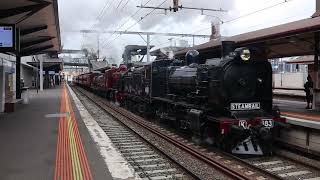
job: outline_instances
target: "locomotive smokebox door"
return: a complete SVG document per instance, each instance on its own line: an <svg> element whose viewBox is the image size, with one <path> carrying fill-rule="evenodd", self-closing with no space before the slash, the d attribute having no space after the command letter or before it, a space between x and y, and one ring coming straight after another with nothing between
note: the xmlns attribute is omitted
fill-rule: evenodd
<svg viewBox="0 0 320 180"><path fill-rule="evenodd" d="M201 120L201 116L203 112L203 111L195 109L191 109L188 113L188 120L190 123L190 128L193 132L195 135L199 135L200 137L200 132Z"/></svg>

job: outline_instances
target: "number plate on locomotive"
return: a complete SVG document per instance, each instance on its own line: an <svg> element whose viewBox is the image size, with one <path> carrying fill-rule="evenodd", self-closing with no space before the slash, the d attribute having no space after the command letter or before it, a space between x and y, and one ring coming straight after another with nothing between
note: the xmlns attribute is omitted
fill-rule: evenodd
<svg viewBox="0 0 320 180"><path fill-rule="evenodd" d="M260 102L255 102L251 103L231 103L230 108L232 110L236 110L240 111L247 110L256 110L260 109Z"/></svg>
<svg viewBox="0 0 320 180"><path fill-rule="evenodd" d="M262 119L262 125L265 127L272 128L274 125L273 120L271 119Z"/></svg>

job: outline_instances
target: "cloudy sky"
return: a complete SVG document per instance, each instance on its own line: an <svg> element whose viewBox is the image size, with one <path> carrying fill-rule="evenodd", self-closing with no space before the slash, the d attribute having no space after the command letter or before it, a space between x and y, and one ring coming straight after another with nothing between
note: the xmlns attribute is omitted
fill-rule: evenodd
<svg viewBox="0 0 320 180"><path fill-rule="evenodd" d="M141 5L167 7L172 6L172 0L73 0L59 0L59 9L60 25L62 37L62 43L65 49L80 49L83 47L89 47L96 48L98 39L96 34L85 34L78 32L83 29L111 30L146 31L182 33L203 34L211 34L210 23L220 23L221 31L221 35L226 36L230 36L285 23L301 19L308 18L315 12L315 0L212 0L180 0L180 4L186 7L191 7L221 9L227 10L229 12L213 12L205 11L201 15L201 11L187 10L180 10L175 13L168 11L166 15L163 10L143 9L137 8L136 5ZM99 43L101 50L101 55L109 57L113 57L120 60L124 46L130 44L145 44L140 36L133 35L101 34L99 37ZM159 47L170 45L170 37L154 36L151 39L151 44ZM173 37L177 41L186 39L192 45L192 39L183 37ZM209 40L200 38L194 41L199 44Z"/></svg>

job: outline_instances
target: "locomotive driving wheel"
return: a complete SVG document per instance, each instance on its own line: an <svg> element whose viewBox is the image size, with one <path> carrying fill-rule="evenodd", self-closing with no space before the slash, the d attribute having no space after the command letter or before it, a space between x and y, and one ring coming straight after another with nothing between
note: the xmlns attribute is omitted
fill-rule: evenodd
<svg viewBox="0 0 320 180"><path fill-rule="evenodd" d="M115 97L115 93L114 92L110 92L109 97L109 98L111 102L115 102L116 101Z"/></svg>
<svg viewBox="0 0 320 180"><path fill-rule="evenodd" d="M209 146L216 145L216 138L213 131L214 131L214 130L213 126L206 126L203 132L203 142L207 145L211 145Z"/></svg>

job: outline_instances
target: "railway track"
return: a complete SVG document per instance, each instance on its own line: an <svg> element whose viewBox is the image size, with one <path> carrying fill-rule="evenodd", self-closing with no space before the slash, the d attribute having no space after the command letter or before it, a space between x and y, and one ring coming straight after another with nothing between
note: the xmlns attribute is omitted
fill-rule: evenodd
<svg viewBox="0 0 320 180"><path fill-rule="evenodd" d="M141 120L137 119L141 117L139 117L123 109L109 103L105 101L91 93L81 88L74 88L78 94L80 93L88 98L92 102L96 105L104 110L109 114L115 118L119 120L128 119L132 121L147 130L159 136L172 144L185 151L190 155L194 156L204 162L209 164L227 176L226 177L233 179L252 179L241 173L229 168L224 164L219 163L215 160L207 157L201 152L197 151L191 147L184 144L184 143L180 142L176 139L172 138L168 135L163 134L161 131L156 129L154 124L149 123L141 118ZM192 172L188 173L195 175L198 179L202 179L202 177ZM220 178L210 177L216 179L227 179L225 178ZM188 172L188 167L183 166ZM176 163L181 165L178 161ZM172 158L173 162L175 160Z"/></svg>
<svg viewBox="0 0 320 180"><path fill-rule="evenodd" d="M178 137L173 133L156 125L148 121L146 121L142 118L131 113L126 110L113 105L98 97L82 89L77 89L97 105L115 117L120 119L123 118L127 119L135 123L171 143L183 151L211 166L233 179L256 179L260 180L267 179L298 179L302 177L309 180L317 180L319 173L314 169L310 171L310 167L303 166L299 163L291 164L283 158L280 160L275 160L281 158L275 156L264 158L255 158L241 159L222 152L211 152L188 141L188 140Z"/></svg>
<svg viewBox="0 0 320 180"><path fill-rule="evenodd" d="M156 151L138 137L137 137L129 130L125 128L119 124L115 122L116 123L109 123L100 125L104 131L106 133L113 143L121 153L133 167L137 173L141 178L152 179L183 179L181 178L187 179L186 175L185 175L176 168Z"/></svg>
<svg viewBox="0 0 320 180"><path fill-rule="evenodd" d="M219 149L211 148L207 151L212 151L206 155L214 157L213 158L220 155L221 161L228 162L232 162L232 158L231 160L230 157L246 164L254 169L258 171L263 172L276 179L291 180L320 180L320 161L313 160L286 150L276 150L274 155L270 156L256 157L249 157L239 156L233 155L225 152L221 152ZM185 138L183 141L197 148L202 148L192 143L190 139Z"/></svg>
<svg viewBox="0 0 320 180"><path fill-rule="evenodd" d="M142 179L151 179L155 180L166 179L197 179L185 173L185 170L178 167L169 160L155 149L134 133L129 129L116 120L109 116L108 114L98 107L91 101L87 101L84 104L90 112L99 125L107 135L110 139L115 147L119 150L122 155L130 164L135 171L136 174ZM80 100L84 103L84 100L79 91L75 91Z"/></svg>
<svg viewBox="0 0 320 180"><path fill-rule="evenodd" d="M249 158L245 159L245 161L251 164L264 170L264 171L272 173L282 179L287 179L308 180L320 180L320 169L306 164L306 163L302 162L286 157L277 154L269 157L263 157Z"/></svg>

